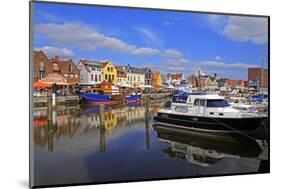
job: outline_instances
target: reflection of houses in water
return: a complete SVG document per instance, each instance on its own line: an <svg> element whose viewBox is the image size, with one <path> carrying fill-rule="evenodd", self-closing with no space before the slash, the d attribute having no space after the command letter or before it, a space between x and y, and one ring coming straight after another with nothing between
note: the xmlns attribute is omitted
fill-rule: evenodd
<svg viewBox="0 0 281 189"><path fill-rule="evenodd" d="M99 107L90 107L82 108L82 112L76 107L61 107L54 110L42 109L34 111L34 138L35 144L44 147L47 143L49 152L54 150L54 138L58 139L63 136L73 137L75 134L86 133L92 130L100 130L103 135L107 132L108 133L112 133L115 127L129 127L135 123L139 122L144 121L145 117L145 108L140 106L128 107L123 105L119 107L110 107L104 110L102 116L99 112Z"/></svg>

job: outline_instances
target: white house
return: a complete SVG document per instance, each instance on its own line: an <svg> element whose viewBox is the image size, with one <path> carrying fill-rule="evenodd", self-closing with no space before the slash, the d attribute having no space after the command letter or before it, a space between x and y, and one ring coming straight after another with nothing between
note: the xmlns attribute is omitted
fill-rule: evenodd
<svg viewBox="0 0 281 189"><path fill-rule="evenodd" d="M102 73L101 69L100 64L99 65L96 61L88 60L80 60L78 64L78 68L80 71L80 77L81 83L94 84L100 84L102 81Z"/></svg>
<svg viewBox="0 0 281 189"><path fill-rule="evenodd" d="M167 81L168 85L171 85L178 86L182 83L180 82L185 80L184 74L182 73L178 73L174 74L168 73L167 76Z"/></svg>
<svg viewBox="0 0 281 189"><path fill-rule="evenodd" d="M145 83L145 69L132 67L129 65L125 67L127 80L127 83L132 86L135 87L142 85L146 84Z"/></svg>

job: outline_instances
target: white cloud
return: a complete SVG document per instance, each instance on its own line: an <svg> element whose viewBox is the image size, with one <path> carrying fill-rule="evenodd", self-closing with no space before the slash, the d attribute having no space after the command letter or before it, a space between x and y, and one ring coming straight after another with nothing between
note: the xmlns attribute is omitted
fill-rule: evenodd
<svg viewBox="0 0 281 189"><path fill-rule="evenodd" d="M48 38L56 42L67 44L86 50L93 50L97 48L102 48L113 51L118 52L129 52L136 48L135 46L113 37L109 37L104 35L85 25L80 24L76 23L67 23L61 24L49 23L47 24L39 24L35 26L35 31L39 32L39 33L44 35Z"/></svg>
<svg viewBox="0 0 281 189"><path fill-rule="evenodd" d="M155 55L160 53L161 52L157 49L146 47L140 47L142 48L134 49L132 52L132 54L135 55L148 56Z"/></svg>
<svg viewBox="0 0 281 189"><path fill-rule="evenodd" d="M221 57L220 56L216 56L215 59L217 61L221 60Z"/></svg>
<svg viewBox="0 0 281 189"><path fill-rule="evenodd" d="M95 50L96 48L100 48L116 52L126 53L134 55L143 56L150 56L160 54L166 57L170 57L175 58L182 57L182 53L180 51L173 49L169 49L161 51L157 48L143 47L138 48L134 45L126 42L114 37L110 37L100 33L89 27L85 25L77 23L65 23L63 24L50 23L46 24L39 24L35 26L36 32L43 35L54 42L79 48L84 50L91 51ZM154 43L161 43L156 35L144 28L140 30Z"/></svg>
<svg viewBox="0 0 281 189"><path fill-rule="evenodd" d="M168 21L164 21L163 25L164 23L164 26L169 26L173 24L172 22Z"/></svg>
<svg viewBox="0 0 281 189"><path fill-rule="evenodd" d="M60 56L62 58L72 58L74 55L73 51L69 49L65 48L61 48L48 46L45 46L41 48L35 48L36 51L40 51L40 50L44 52L48 57Z"/></svg>
<svg viewBox="0 0 281 189"><path fill-rule="evenodd" d="M179 58L183 57L183 53L181 51L174 49L167 49L162 52L162 56L169 58Z"/></svg>
<svg viewBox="0 0 281 189"><path fill-rule="evenodd" d="M161 39L153 32L147 28L143 27L138 29L145 38L145 40L147 44L159 47L162 47L163 46L163 42L162 39Z"/></svg>
<svg viewBox="0 0 281 189"><path fill-rule="evenodd" d="M231 16L217 15L213 14L215 15L209 15L207 16L207 20L212 28L216 31L220 33L229 39L240 42L247 42L249 41L254 43L260 45L267 43L268 39L268 25L267 18L256 17L242 16Z"/></svg>
<svg viewBox="0 0 281 189"><path fill-rule="evenodd" d="M201 61L203 62L199 62L199 66L200 65L203 67L213 68L230 69L235 69L244 70L249 68L250 67L256 67L256 65L249 64L237 63L226 63L219 61Z"/></svg>
<svg viewBox="0 0 281 189"><path fill-rule="evenodd" d="M207 20L212 28L213 29L218 32L224 31L223 30L228 20L228 16L214 14L210 14L207 16Z"/></svg>
<svg viewBox="0 0 281 189"><path fill-rule="evenodd" d="M227 24L224 29L223 34L228 38L235 41L244 42L250 41L254 43L259 45L267 43L268 37L268 23L266 18L248 17L235 16L231 16L229 19Z"/></svg>

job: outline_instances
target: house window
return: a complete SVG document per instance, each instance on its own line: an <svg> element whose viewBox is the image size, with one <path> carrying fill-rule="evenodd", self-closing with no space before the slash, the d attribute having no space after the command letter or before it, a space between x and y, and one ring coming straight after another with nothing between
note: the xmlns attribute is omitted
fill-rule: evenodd
<svg viewBox="0 0 281 189"><path fill-rule="evenodd" d="M54 69L58 70L59 68L58 63L54 62L53 65L53 69Z"/></svg>
<svg viewBox="0 0 281 189"><path fill-rule="evenodd" d="M95 82L97 82L97 75L95 73Z"/></svg>
<svg viewBox="0 0 281 189"><path fill-rule="evenodd" d="M138 81L140 81L140 76L138 76Z"/></svg>
<svg viewBox="0 0 281 189"><path fill-rule="evenodd" d="M111 67L111 72L113 72L113 67Z"/></svg>
<svg viewBox="0 0 281 189"><path fill-rule="evenodd" d="M128 81L130 81L130 77L128 75Z"/></svg>
<svg viewBox="0 0 281 189"><path fill-rule="evenodd" d="M99 75L99 81L101 81L101 75Z"/></svg>
<svg viewBox="0 0 281 189"><path fill-rule="evenodd" d="M109 77L108 81L111 82L111 75L109 75Z"/></svg>
<svg viewBox="0 0 281 189"><path fill-rule="evenodd" d="M72 73L72 66L73 65L69 64L69 73Z"/></svg>
<svg viewBox="0 0 281 189"><path fill-rule="evenodd" d="M40 62L40 71L44 71L45 67L45 65L43 59L41 59Z"/></svg>
<svg viewBox="0 0 281 189"><path fill-rule="evenodd" d="M40 72L40 79L44 78L44 72Z"/></svg>
<svg viewBox="0 0 281 189"><path fill-rule="evenodd" d="M108 66L107 69L108 73L110 70L110 68Z"/></svg>
<svg viewBox="0 0 281 189"><path fill-rule="evenodd" d="M112 81L114 81L114 75L112 75Z"/></svg>
<svg viewBox="0 0 281 189"><path fill-rule="evenodd" d="M134 81L136 81L136 76L134 76Z"/></svg>
<svg viewBox="0 0 281 189"><path fill-rule="evenodd" d="M105 74L105 80L107 80L107 74Z"/></svg>
<svg viewBox="0 0 281 189"><path fill-rule="evenodd" d="M93 74L91 74L91 81L93 81Z"/></svg>

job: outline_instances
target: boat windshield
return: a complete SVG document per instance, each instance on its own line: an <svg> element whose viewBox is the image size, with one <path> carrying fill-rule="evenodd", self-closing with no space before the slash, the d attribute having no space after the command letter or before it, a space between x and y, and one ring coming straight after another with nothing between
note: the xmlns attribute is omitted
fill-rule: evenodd
<svg viewBox="0 0 281 189"><path fill-rule="evenodd" d="M226 107L230 106L226 100L222 99L208 99L207 102L207 107Z"/></svg>

